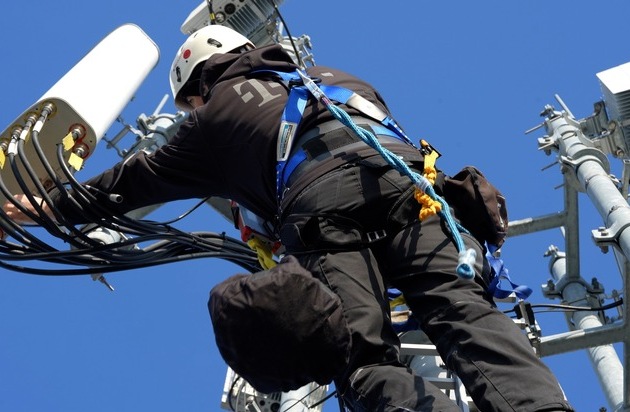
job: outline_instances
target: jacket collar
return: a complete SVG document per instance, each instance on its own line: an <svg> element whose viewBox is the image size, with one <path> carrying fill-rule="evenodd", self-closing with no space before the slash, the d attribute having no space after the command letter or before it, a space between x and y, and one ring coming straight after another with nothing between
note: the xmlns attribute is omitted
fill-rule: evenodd
<svg viewBox="0 0 630 412"><path fill-rule="evenodd" d="M210 57L203 66L201 77L201 84L205 85L211 93L212 89L217 83L247 74L254 70L264 69L268 69L280 71L294 71L297 67L288 54L278 45L270 45L242 53L234 53L216 54Z"/></svg>

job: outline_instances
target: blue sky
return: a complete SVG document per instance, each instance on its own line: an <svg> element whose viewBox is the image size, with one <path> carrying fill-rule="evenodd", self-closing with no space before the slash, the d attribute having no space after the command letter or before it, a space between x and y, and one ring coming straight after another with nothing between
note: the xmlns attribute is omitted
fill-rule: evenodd
<svg viewBox="0 0 630 412"><path fill-rule="evenodd" d="M292 34L311 36L317 64L337 67L365 78L380 90L398 120L411 137L427 139L443 153L438 166L453 173L469 163L478 166L507 196L511 220L557 212L562 208L562 178L557 166L543 172L542 168L556 160L537 151L537 133L525 136L524 131L538 124L544 104L555 104L554 94L558 93L578 118L588 116L601 94L595 73L630 61L627 24L630 3L619 0L597 2L580 0L547 2L485 1L402 2L348 1L303 2L288 0L280 6ZM113 293L86 276L52 278L9 272L0 272L0 410L13 412L32 411L218 411L225 377L225 366L216 349L206 308L208 292L215 283L243 269L213 258L112 274L107 277L116 289ZM162 57L122 116L131 125L141 113L151 114L168 90L168 71L173 55L185 37L178 29L198 1L129 1L89 2L74 0L51 2L6 2L0 14L0 89L3 93L0 130L6 127L45 92L104 36L123 23L137 23L160 48ZM504 256L513 278L534 288L531 303L560 303L543 298L539 287L550 277L544 253L551 244L563 246L559 229L507 240ZM586 355L582 351L543 359L557 375L568 396L579 411L596 411L607 404ZM589 232L603 223L584 196L580 197L582 274L588 280L596 276L609 292L623 285L610 255L603 255L592 243ZM237 236L229 223L208 208L201 208L181 224L182 229L220 231ZM101 146L77 177L86 178L118 161L116 153ZM562 313L549 313L537 316L545 336L568 330ZM162 207L152 218L163 221L179 215L191 205L190 201ZM175 108L169 99L163 111L173 113ZM122 126L115 123L107 136L112 137ZM620 164L616 160L612 171L620 176ZM335 410L333 401L325 410ZM131 138L121 144L131 146Z"/></svg>

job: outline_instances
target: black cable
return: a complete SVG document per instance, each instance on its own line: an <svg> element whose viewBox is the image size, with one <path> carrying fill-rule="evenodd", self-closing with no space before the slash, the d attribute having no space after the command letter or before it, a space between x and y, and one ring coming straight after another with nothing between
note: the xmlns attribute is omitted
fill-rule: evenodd
<svg viewBox="0 0 630 412"><path fill-rule="evenodd" d="M568 305L556 304L530 304L531 308L545 308L560 309L564 311L602 311L617 307L623 304L623 298L621 298L617 301L600 307L588 307ZM517 312L516 306L515 308L508 310L502 312L505 313Z"/></svg>
<svg viewBox="0 0 630 412"><path fill-rule="evenodd" d="M39 225L45 229L54 236L62 239L67 242L76 246L79 244L76 240L77 236L84 242L89 244L96 245L96 243L81 232L74 229L74 227L66 224L65 227L69 229L75 236L69 236L64 232L60 228L44 211L42 206L33 197L28 188L22 188L27 190L24 193L33 206L39 216ZM41 196L44 202L49 206L53 203L46 190L41 183L39 178L33 169L25 154L24 145L24 141L20 140L18 144L18 154L23 166L34 185L37 191ZM32 142L34 147L37 146L41 150L39 146L38 131L34 129L31 133ZM55 213L56 217L63 223L67 223L63 218L60 213ZM57 177L49 175L50 178L55 179ZM19 173L18 169L15 173Z"/></svg>
<svg viewBox="0 0 630 412"><path fill-rule="evenodd" d="M39 141L39 132L35 131L32 135L33 148L34 148L36 154L49 177L56 187L60 192L64 191L63 183L57 178L57 175L53 169L44 152ZM46 121L48 116L47 114L48 108L44 107L41 118L42 121Z"/></svg>
<svg viewBox="0 0 630 412"><path fill-rule="evenodd" d="M0 224L6 235L10 236L24 244L32 242L31 234L20 225L13 221L6 213L3 208L0 208ZM4 196L6 200L17 206L18 203L9 192L2 178L2 173L0 173L0 191Z"/></svg>
<svg viewBox="0 0 630 412"><path fill-rule="evenodd" d="M136 250L132 259L122 261L111 256L106 259L94 260L100 250L120 248L120 243L110 244L91 249L89 255L83 250L57 251L52 252L26 255L0 256L0 259L9 260L41 260L46 262L72 264L90 267L86 269L65 269L61 270L47 269L34 269L10 264L3 262L4 267L26 273L44 275L79 275L103 271L110 272L124 270L131 268L147 267L177 261L202 257L218 257L236 264L252 273L262 270L255 252L248 248L241 242L235 239L229 238L222 234L209 232L193 234L196 238L210 238L215 240L214 250L197 247L199 243L188 240L193 246L188 245L179 238L179 242L164 241L153 244L150 248ZM19 252L13 249L14 254ZM157 238L157 234L152 236Z"/></svg>
<svg viewBox="0 0 630 412"><path fill-rule="evenodd" d="M208 196L197 203L197 204L181 215L171 220L165 221L160 223L164 225L168 225L179 221L183 219L189 215L205 203L212 197Z"/></svg>
<svg viewBox="0 0 630 412"><path fill-rule="evenodd" d="M105 215L103 214L99 215L95 213L103 209L103 206L99 203L95 197L84 188L81 185L74 177L74 174L67 164L63 156L63 146L59 143L57 146L57 159L61 170L73 191L72 196L69 192L65 192L67 195L64 200L71 203L73 208L80 212L86 221L99 222ZM92 208L87 208L84 206L95 206Z"/></svg>
<svg viewBox="0 0 630 412"><path fill-rule="evenodd" d="M600 307L585 307L569 305L553 304L533 304L531 308L549 308L562 309L572 311L602 311L617 307L623 304L623 298L621 298L617 301Z"/></svg>
<svg viewBox="0 0 630 412"><path fill-rule="evenodd" d="M295 54L298 61L299 66L305 68L304 62L303 62L299 52L294 42L293 38L285 21L281 13L280 12L275 0L270 0L270 1L274 8L286 31Z"/></svg>
<svg viewBox="0 0 630 412"><path fill-rule="evenodd" d="M333 392L329 394L319 401L315 403L308 406L309 410L310 409L314 408L322 404L337 394L337 391L333 391Z"/></svg>
<svg viewBox="0 0 630 412"><path fill-rule="evenodd" d="M232 391L233 393L235 387L238 382L238 381L242 379L240 376L237 376L233 381L228 392L228 404L231 410L235 412L237 411L232 403Z"/></svg>
<svg viewBox="0 0 630 412"><path fill-rule="evenodd" d="M346 411L346 410L343 399L342 398L340 395L337 396L338 400L339 408L340 412L342 412Z"/></svg>
<svg viewBox="0 0 630 412"><path fill-rule="evenodd" d="M25 181L22 177L17 165L15 155L11 150L9 150L8 157L11 169L16 182L31 204L38 203L33 200L33 196ZM32 114L26 121L24 127L21 131L19 136L12 136L12 140L8 148L10 148L12 143L19 157L24 155L24 139L21 137L32 133L35 122L35 118ZM43 225L43 220L37 215L28 210L25 206L15 204L20 210L23 213L39 225ZM25 167L28 173L33 173L29 166L28 161ZM7 196L7 198L12 198L12 196Z"/></svg>
<svg viewBox="0 0 630 412"><path fill-rule="evenodd" d="M207 0L207 5L208 7L210 20L210 24L212 25L216 24L216 17L214 13L213 8L212 0Z"/></svg>
<svg viewBox="0 0 630 412"><path fill-rule="evenodd" d="M8 260L46 260L53 259L57 257L78 257L86 255L86 250L77 248L61 251L54 248L52 251L31 253L27 255L15 255L20 251L15 247L18 245L12 245L4 255L0 254L0 258ZM142 238L135 238L130 240L108 244L103 244L99 242L97 246L90 246L90 259L94 259L95 255L102 251L106 251L110 249L114 250L132 246L140 241L146 241L150 240L151 236L146 236ZM160 238L160 235L154 235L153 238Z"/></svg>
<svg viewBox="0 0 630 412"><path fill-rule="evenodd" d="M315 408L317 406L323 403L327 400L329 399L336 394L336 391L333 392L314 404L310 405L307 405L303 402L305 399L316 391L322 388L323 385L319 385L306 394L286 409L287 410L288 410L299 404L303 404L309 409Z"/></svg>
<svg viewBox="0 0 630 412"><path fill-rule="evenodd" d="M182 232L174 228L160 224L143 222L140 226L141 231L140 232L153 234L162 231L166 232L160 236L168 237L182 243L194 246L194 249L199 249L203 250L209 246L205 238L204 237L200 238L197 236ZM146 236L126 243L139 243L147 240ZM138 229L138 222L130 219L125 219L127 223L132 222ZM117 244L117 245L108 249L115 250L121 245ZM125 228L117 227L113 227L114 230L120 230ZM115 218L110 213L107 220ZM77 181L76 185L76 189L80 189L80 186ZM252 268L252 265L248 263L245 267ZM90 203L94 204L95 202L89 202L93 199L85 199ZM90 194L86 192L86 197L90 197ZM238 259L232 259L239 264ZM216 245L210 245L211 247L216 248ZM243 251L242 246L241 246L240 254ZM225 240L224 234L221 239ZM71 174L68 173L69 177L72 178ZM92 249L92 253L94 253L95 249ZM106 257L111 259L111 255ZM59 252L57 256L61 255Z"/></svg>
<svg viewBox="0 0 630 412"><path fill-rule="evenodd" d="M43 211L42 205L35 201L30 189L25 185L21 185L24 181L19 170L13 162L11 165L14 173L14 175L23 192L36 211L39 219L38 225L44 227L56 236L60 232L58 227L52 221ZM38 193L45 193L46 191L43 187L39 178L26 157L25 153L24 140L19 139L17 146L17 153L23 167ZM31 130L31 136L39 134L36 130Z"/></svg>
<svg viewBox="0 0 630 412"><path fill-rule="evenodd" d="M91 193L80 183L75 179L73 174L64 160L62 154L62 148L58 146L57 155L61 168L73 191L74 196L69 196L67 199L73 201L75 208L81 211L82 217L86 220L116 230L122 227L128 232L134 234L138 234L155 232L158 225L145 221L132 219L125 216L114 215L110 210L102 205L95 196Z"/></svg>
<svg viewBox="0 0 630 412"><path fill-rule="evenodd" d="M27 244L46 250L52 249L51 247L43 242L38 238L34 236L29 232L20 227L17 223L13 222L6 214L3 209L1 216L6 219L2 220L3 227L7 232L16 239L19 239L22 243ZM12 203L15 207L26 215L33 215L22 204L13 198L13 194L10 193L4 182L4 180L0 178L0 191L8 201ZM9 155L10 162L14 157L13 155ZM6 223L11 227L5 227Z"/></svg>
<svg viewBox="0 0 630 412"><path fill-rule="evenodd" d="M43 151L39 141L39 133L36 129L32 131L31 136L33 147L41 164L44 168L50 179L59 191L61 196L67 198L67 194L62 182L60 181ZM42 187L38 186L39 192L56 219L58 226L54 221L50 223L56 227L61 226L67 228L75 236L80 238L85 242L89 243L90 239L68 222L63 215L55 206L47 191ZM47 121L48 112L48 108L44 106L40 119L41 123ZM74 242L74 237L69 236L68 242Z"/></svg>
<svg viewBox="0 0 630 412"><path fill-rule="evenodd" d="M82 268L46 269L13 265L0 260L0 267L14 271L27 274L53 276L66 276L83 275L107 272L107 273L125 271L136 269L145 268L195 259L208 258L220 258L238 265L251 272L256 270L252 262L247 262L243 260L242 256L218 252L197 252L157 259L150 259L146 262L120 264L112 264L104 261L102 265L94 265Z"/></svg>
<svg viewBox="0 0 630 412"><path fill-rule="evenodd" d="M16 182L20 188L21 192L25 195L31 204L36 203L33 196L30 192L30 190L22 177L17 165L15 154L10 153L8 157L9 163L13 173ZM32 212L18 202L15 203L17 207L19 203L19 208L22 213L32 220L39 226L43 225L43 221L38 214ZM10 198L14 198L11 195Z"/></svg>
<svg viewBox="0 0 630 412"><path fill-rule="evenodd" d="M113 214L91 191L89 187L85 187L75 179L73 169L67 164L62 144L57 145L57 160L66 184L62 182L45 155L38 140L38 129L32 132L34 148L49 178L60 192L60 199L70 203L90 224L80 229L69 223L57 208L25 155L23 141L14 142L18 156L10 153L9 158L16 181L32 204L36 213L31 212L14 199L0 176L0 191L23 213L54 236L73 246L70 250L59 250L43 241L10 219L4 210L0 210L0 223L5 231L22 244L0 240L0 267L23 273L42 275L80 275L120 271L166 264L191 259L217 257L233 263L251 272L262 270L256 253L243 242L225 235L209 232L188 233L169 225L186 217L207 200L203 200L187 212L173 220L165 222L139 220ZM95 227L112 230L121 234L123 240L107 244L89 237L88 233ZM21 172L23 168L59 223L52 220L44 211L42 205L37 202ZM16 263L35 260L63 265L71 268L53 269L30 267ZM39 119L45 122L45 114ZM21 164L18 168L18 158Z"/></svg>

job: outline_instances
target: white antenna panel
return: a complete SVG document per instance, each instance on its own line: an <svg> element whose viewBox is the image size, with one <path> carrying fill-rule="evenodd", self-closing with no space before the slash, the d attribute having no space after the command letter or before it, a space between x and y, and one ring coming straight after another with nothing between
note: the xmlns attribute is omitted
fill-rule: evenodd
<svg viewBox="0 0 630 412"><path fill-rule="evenodd" d="M630 119L630 62L625 64L597 73L602 89L604 99L608 110L608 114L611 120L616 120L622 122L627 119Z"/></svg>

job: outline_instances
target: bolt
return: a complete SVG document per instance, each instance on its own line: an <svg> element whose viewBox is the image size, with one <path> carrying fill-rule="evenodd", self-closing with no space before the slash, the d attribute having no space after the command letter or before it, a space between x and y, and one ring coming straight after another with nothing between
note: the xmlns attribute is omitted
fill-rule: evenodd
<svg viewBox="0 0 630 412"><path fill-rule="evenodd" d="M546 285L548 290L550 291L554 291L555 289L555 285L553 281L552 280L548 280Z"/></svg>
<svg viewBox="0 0 630 412"><path fill-rule="evenodd" d="M83 159L85 159L89 154L89 147L83 143L77 143L72 149L73 153Z"/></svg>

